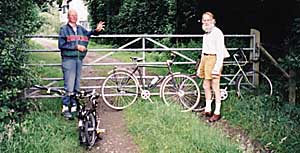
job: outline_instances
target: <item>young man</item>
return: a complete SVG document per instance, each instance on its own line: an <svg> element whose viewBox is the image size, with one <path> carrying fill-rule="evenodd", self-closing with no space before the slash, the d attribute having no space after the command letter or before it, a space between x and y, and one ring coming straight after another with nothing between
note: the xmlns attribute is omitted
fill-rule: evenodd
<svg viewBox="0 0 300 153"><path fill-rule="evenodd" d="M66 25L62 26L60 30L58 44L61 51L62 63L62 67L64 83L64 90L68 93L72 93L80 91L80 81L82 65L82 60L86 55L87 51L87 47L90 36L96 34L104 29L104 22L100 21L97 26L95 30L89 31L76 23L78 18L76 10L70 9L68 12L68 22ZM76 111L76 102L72 97L68 96L64 96L62 99L63 107L62 112L66 118L72 118L71 111Z"/></svg>
<svg viewBox="0 0 300 153"><path fill-rule="evenodd" d="M201 114L211 118L207 121L212 122L218 121L221 117L220 111L221 107L220 83L220 79L223 63L223 59L230 56L224 44L224 36L221 30L215 26L216 20L215 22L214 15L210 12L205 12L202 16L202 28L205 32L203 39L203 44L202 49L201 60L197 71L197 75L201 78L204 78L203 87L205 91L206 106L204 112ZM215 95L215 109L213 114L211 109L212 99L212 94L211 90L212 88Z"/></svg>

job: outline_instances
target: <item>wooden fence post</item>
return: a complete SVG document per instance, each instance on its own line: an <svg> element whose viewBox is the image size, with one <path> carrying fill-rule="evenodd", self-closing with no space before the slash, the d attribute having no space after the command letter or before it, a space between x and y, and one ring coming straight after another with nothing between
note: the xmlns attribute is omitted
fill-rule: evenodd
<svg viewBox="0 0 300 153"><path fill-rule="evenodd" d="M291 104L295 104L296 102L296 83L295 78L296 80L295 76L295 72L293 70L289 70L289 77L290 75L289 80L289 103Z"/></svg>

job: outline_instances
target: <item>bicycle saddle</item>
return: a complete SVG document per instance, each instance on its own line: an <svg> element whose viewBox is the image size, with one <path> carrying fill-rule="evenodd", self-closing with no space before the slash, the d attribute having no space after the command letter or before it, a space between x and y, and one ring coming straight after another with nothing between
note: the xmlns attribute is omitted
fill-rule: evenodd
<svg viewBox="0 0 300 153"><path fill-rule="evenodd" d="M137 57L130 57L132 61L139 62L143 61L143 58Z"/></svg>

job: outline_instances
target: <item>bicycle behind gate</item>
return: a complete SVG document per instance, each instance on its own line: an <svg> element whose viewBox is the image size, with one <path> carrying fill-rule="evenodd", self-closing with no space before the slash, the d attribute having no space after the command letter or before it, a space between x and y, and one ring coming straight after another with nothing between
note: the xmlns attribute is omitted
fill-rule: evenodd
<svg viewBox="0 0 300 153"><path fill-rule="evenodd" d="M174 60L176 56L173 54L171 54L172 59L166 61L166 66L148 65L142 64L143 58L135 57L131 57L132 62L136 65L132 71L128 70L120 69L116 67L111 71L104 81L102 85L101 95L105 103L110 107L117 110L121 110L130 106L136 101L138 96L140 96L145 99L152 101L150 97L151 95L150 90L156 87L160 86L159 93L165 104L175 103L181 105L182 111L183 112L191 111L193 109L198 105L200 98L200 91L198 86L194 79L187 75L178 73L173 73L171 68ZM142 75L141 67L162 68L167 68L168 72L163 77L155 76L151 82L147 86ZM138 71L139 78L134 74Z"/></svg>
<svg viewBox="0 0 300 153"><path fill-rule="evenodd" d="M83 91L83 90L77 93L69 93L65 92L65 90L56 89L48 87L36 85L33 86L35 87L42 90L46 90L48 94L55 93L56 93L62 96L67 95L73 97L74 97L75 100L77 105L77 109L78 115L77 113L79 132L79 136L80 144L82 144L89 148L93 146L95 144L97 137L98 139L99 134L105 132L105 130L104 129L100 129L100 121L96 111L98 103L97 100L98 99L100 95L94 90L96 89L89 91ZM85 98L88 98L88 102L84 101ZM91 106L89 109L87 106L89 103ZM83 100L83 102L80 101Z"/></svg>
<svg viewBox="0 0 300 153"><path fill-rule="evenodd" d="M228 87L232 85L235 85L236 94L240 97L242 98L246 95L251 96L270 96L272 95L273 87L271 81L267 76L267 75L261 72L252 70L247 72L243 69L244 66L249 63L249 61L242 48L240 48L233 54L233 58L235 62L235 64L238 68L233 77L231 78L226 77L225 79L228 81L225 86L221 86L220 93L221 91L221 100L226 100L228 96ZM204 106L203 102L197 107L193 110L196 111L200 111L204 110ZM194 73L191 77L195 79L195 78L199 78ZM199 84L202 86L202 79Z"/></svg>

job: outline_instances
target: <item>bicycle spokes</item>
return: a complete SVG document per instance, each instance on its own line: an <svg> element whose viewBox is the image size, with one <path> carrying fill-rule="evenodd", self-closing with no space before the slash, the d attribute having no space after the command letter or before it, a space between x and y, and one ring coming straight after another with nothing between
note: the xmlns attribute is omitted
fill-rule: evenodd
<svg viewBox="0 0 300 153"><path fill-rule="evenodd" d="M113 108L116 109L123 109L127 107L133 103L136 99L138 95L138 90L137 83L134 77L131 75L125 72L120 72L116 71L118 72L113 73L106 78L103 83L102 88L102 97L104 101L108 106Z"/></svg>
<svg viewBox="0 0 300 153"><path fill-rule="evenodd" d="M87 145L89 146L93 146L96 140L96 120L92 113L88 114L85 118L84 124L85 122L84 128L86 140Z"/></svg>
<svg viewBox="0 0 300 153"><path fill-rule="evenodd" d="M163 99L166 104L176 103L182 106L183 111L189 111L191 110L198 105L200 98L200 92L199 88L196 83L193 79L185 75L174 75L173 77L169 77L166 81L162 88L163 93Z"/></svg>
<svg viewBox="0 0 300 153"><path fill-rule="evenodd" d="M246 95L261 96L267 96L272 95L272 86L271 82L267 76L259 72L253 71L252 72L248 72L246 75L246 78L245 76L240 78L238 82L238 91L239 93L242 97Z"/></svg>

